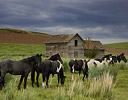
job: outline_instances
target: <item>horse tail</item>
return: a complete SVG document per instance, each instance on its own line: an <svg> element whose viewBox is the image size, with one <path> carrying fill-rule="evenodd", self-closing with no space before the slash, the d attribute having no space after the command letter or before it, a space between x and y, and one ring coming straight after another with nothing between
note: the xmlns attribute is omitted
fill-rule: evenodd
<svg viewBox="0 0 128 100"><path fill-rule="evenodd" d="M73 68L72 68L74 65L74 60L71 60L69 63L70 71L72 74Z"/></svg>

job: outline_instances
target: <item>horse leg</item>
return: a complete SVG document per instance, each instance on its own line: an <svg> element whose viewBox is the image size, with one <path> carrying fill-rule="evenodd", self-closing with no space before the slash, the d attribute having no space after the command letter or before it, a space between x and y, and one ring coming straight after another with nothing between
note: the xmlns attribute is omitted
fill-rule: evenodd
<svg viewBox="0 0 128 100"><path fill-rule="evenodd" d="M71 73L72 77L72 81L74 81L74 73L73 72Z"/></svg>
<svg viewBox="0 0 128 100"><path fill-rule="evenodd" d="M35 86L33 85L35 80L35 70L32 70L31 72L31 76L32 86L33 87Z"/></svg>
<svg viewBox="0 0 128 100"><path fill-rule="evenodd" d="M59 87L60 78L60 74L58 74L58 85Z"/></svg>
<svg viewBox="0 0 128 100"><path fill-rule="evenodd" d="M80 76L81 70L79 70L78 77L79 80L80 78Z"/></svg>
<svg viewBox="0 0 128 100"><path fill-rule="evenodd" d="M50 74L48 74L47 77L46 85L48 88L48 82Z"/></svg>
<svg viewBox="0 0 128 100"><path fill-rule="evenodd" d="M2 83L4 87L5 80L4 82L4 78L2 82Z"/></svg>
<svg viewBox="0 0 128 100"><path fill-rule="evenodd" d="M36 80L37 82L37 87L39 87L39 83L38 80L39 76L39 72L37 72Z"/></svg>
<svg viewBox="0 0 128 100"><path fill-rule="evenodd" d="M83 80L82 78L83 82L85 78L85 73L87 72L83 71Z"/></svg>
<svg viewBox="0 0 128 100"><path fill-rule="evenodd" d="M45 76L42 72L42 78L43 82L42 83L42 87L45 88Z"/></svg>
<svg viewBox="0 0 128 100"><path fill-rule="evenodd" d="M20 82L18 86L18 91L20 88L20 86L23 80L24 76L24 75L25 74L21 75Z"/></svg>
<svg viewBox="0 0 128 100"><path fill-rule="evenodd" d="M51 80L49 86L50 88L51 86L51 85L54 75L52 74Z"/></svg>
<svg viewBox="0 0 128 100"><path fill-rule="evenodd" d="M29 73L26 73L24 79L24 90L26 87L27 78Z"/></svg>
<svg viewBox="0 0 128 100"><path fill-rule="evenodd" d="M85 74L88 81L88 71L83 70L83 80L82 78L83 82L85 78Z"/></svg>
<svg viewBox="0 0 128 100"><path fill-rule="evenodd" d="M5 71L5 73L1 73L0 82L0 90L2 90L2 87L4 80L6 73Z"/></svg>

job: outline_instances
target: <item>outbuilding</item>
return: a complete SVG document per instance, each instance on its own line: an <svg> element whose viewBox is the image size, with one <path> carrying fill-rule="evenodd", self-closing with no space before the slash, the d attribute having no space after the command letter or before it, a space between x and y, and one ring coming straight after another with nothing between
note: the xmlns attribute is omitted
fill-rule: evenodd
<svg viewBox="0 0 128 100"><path fill-rule="evenodd" d="M54 35L49 38L45 43L46 47L45 54L46 57L48 57L54 54L58 53L62 56L60 57L67 57L65 58L69 57L68 58L74 57L78 57L80 58L84 57L84 47L85 41L80 37L81 36L77 33L73 34L68 34Z"/></svg>

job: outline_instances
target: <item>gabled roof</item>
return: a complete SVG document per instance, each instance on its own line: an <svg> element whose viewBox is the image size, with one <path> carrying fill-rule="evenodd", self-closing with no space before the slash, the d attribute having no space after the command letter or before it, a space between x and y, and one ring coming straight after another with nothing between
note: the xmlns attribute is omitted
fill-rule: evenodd
<svg viewBox="0 0 128 100"><path fill-rule="evenodd" d="M51 36L45 43L47 44L48 43L66 43L73 39L73 37L77 36L76 35L80 37L80 39L84 42L84 40L78 35L80 34L77 33L73 34L67 34L55 35Z"/></svg>
<svg viewBox="0 0 128 100"><path fill-rule="evenodd" d="M101 42L99 41L86 40L85 39L85 44L84 48L87 49L104 49L104 48Z"/></svg>

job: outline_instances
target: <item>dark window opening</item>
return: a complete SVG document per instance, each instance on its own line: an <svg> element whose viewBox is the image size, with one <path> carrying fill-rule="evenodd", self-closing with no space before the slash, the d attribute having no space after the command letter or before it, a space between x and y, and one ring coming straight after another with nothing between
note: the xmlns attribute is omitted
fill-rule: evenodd
<svg viewBox="0 0 128 100"><path fill-rule="evenodd" d="M75 46L79 45L78 44L78 40L75 40Z"/></svg>

